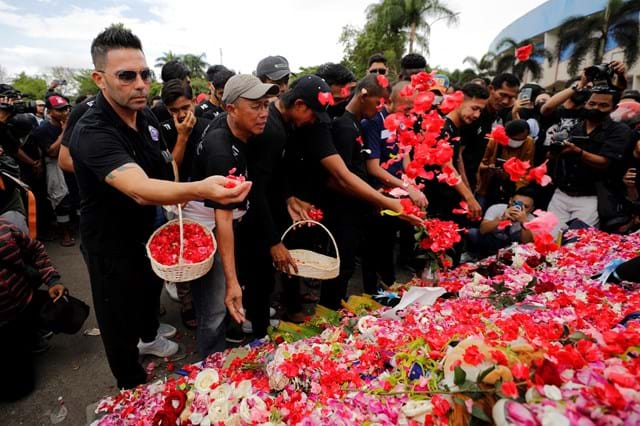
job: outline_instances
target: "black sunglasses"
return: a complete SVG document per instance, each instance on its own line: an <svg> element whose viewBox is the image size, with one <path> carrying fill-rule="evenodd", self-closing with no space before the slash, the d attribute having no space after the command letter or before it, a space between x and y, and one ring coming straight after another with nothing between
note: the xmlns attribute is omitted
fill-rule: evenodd
<svg viewBox="0 0 640 426"><path fill-rule="evenodd" d="M153 72L150 68L146 68L140 71L126 70L121 70L114 73L113 75L117 78L124 83L130 83L134 82L139 74L141 78L144 82L150 82L153 76ZM101 70L96 71L107 74L105 71Z"/></svg>
<svg viewBox="0 0 640 426"><path fill-rule="evenodd" d="M376 68L378 69L373 69L369 70L369 73L376 73L381 75L385 75L387 71L385 68Z"/></svg>

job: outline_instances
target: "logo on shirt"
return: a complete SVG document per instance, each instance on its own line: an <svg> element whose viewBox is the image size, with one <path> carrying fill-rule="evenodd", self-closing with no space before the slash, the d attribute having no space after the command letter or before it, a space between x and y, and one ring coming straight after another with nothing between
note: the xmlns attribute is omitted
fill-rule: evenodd
<svg viewBox="0 0 640 426"><path fill-rule="evenodd" d="M150 125L148 127L150 135L153 141L155 142L159 141L159 131L154 127Z"/></svg>

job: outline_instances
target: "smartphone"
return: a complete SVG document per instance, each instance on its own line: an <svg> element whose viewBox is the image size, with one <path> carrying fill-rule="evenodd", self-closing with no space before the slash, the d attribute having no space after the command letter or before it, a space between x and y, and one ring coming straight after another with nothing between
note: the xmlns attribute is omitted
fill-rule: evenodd
<svg viewBox="0 0 640 426"><path fill-rule="evenodd" d="M532 88L528 87L530 88L525 88L521 90L519 95L519 99L529 101L531 101L532 92Z"/></svg>

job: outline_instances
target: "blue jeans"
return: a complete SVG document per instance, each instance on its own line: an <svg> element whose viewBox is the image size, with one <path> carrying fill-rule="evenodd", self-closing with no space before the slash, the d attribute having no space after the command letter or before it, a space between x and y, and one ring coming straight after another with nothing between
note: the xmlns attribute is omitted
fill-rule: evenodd
<svg viewBox="0 0 640 426"><path fill-rule="evenodd" d="M193 301L193 305L197 322L197 327L196 336L199 355L204 359L211 353L223 351L225 348L225 325L226 307L224 301L226 290L226 283L221 258L219 252L215 253L213 266L210 271L202 277L191 282L191 286Z"/></svg>

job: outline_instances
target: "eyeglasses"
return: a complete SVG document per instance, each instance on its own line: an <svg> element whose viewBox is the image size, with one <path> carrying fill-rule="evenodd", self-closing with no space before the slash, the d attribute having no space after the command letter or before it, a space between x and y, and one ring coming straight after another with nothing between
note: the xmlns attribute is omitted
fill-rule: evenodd
<svg viewBox="0 0 640 426"><path fill-rule="evenodd" d="M379 68L375 69L370 69L369 72L370 73L376 74L385 75L387 71L385 68Z"/></svg>
<svg viewBox="0 0 640 426"><path fill-rule="evenodd" d="M146 83L150 82L153 76L153 71L148 68L139 71L127 70L122 70L118 71L113 74L119 80L123 83L130 84L134 82L139 74L141 79ZM107 74L104 70L95 70L102 73Z"/></svg>

